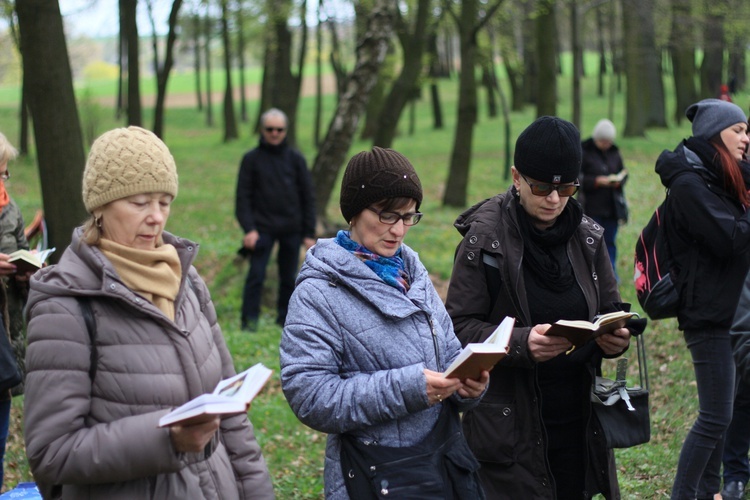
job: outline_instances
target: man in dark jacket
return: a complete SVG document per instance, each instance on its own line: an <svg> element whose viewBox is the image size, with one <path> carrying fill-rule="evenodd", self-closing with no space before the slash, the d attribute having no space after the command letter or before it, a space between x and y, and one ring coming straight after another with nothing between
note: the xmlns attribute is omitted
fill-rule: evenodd
<svg viewBox="0 0 750 500"><path fill-rule="evenodd" d="M261 116L261 135L258 147L246 153L241 162L237 185L235 214L244 232L242 253L250 257L250 267L244 287L241 320L242 330L255 331L259 317L263 283L274 243L278 242L279 290L277 304L277 324L284 324L299 264L299 248L302 243L307 249L315 243L315 205L312 181L304 157L286 143L287 117L282 111L272 108Z"/></svg>

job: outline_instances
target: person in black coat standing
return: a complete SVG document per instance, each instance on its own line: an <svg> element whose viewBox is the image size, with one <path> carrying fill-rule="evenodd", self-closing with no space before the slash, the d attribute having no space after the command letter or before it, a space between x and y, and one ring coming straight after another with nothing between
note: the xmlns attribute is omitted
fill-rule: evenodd
<svg viewBox="0 0 750 500"><path fill-rule="evenodd" d="M592 137L582 142L581 192L579 198L585 213L605 229L604 238L612 265L616 275L616 260L617 256L616 239L619 224L627 222L628 210L623 190L628 173L623 164L623 160L618 148L614 143L616 132L615 126L610 120L602 119L597 123L592 132Z"/></svg>
<svg viewBox="0 0 750 500"><path fill-rule="evenodd" d="M235 214L240 225L245 232L241 253L249 255L250 267L244 287L241 314L242 330L255 331L259 317L263 284L274 244L278 242L279 289L277 303L277 323L283 327L299 264L299 249L302 244L309 249L315 242L315 204L313 184L305 159L300 153L288 145L286 139L288 118L280 109L271 108L261 116L261 135L259 145L245 154L241 161L237 185Z"/></svg>
<svg viewBox="0 0 750 500"><path fill-rule="evenodd" d="M667 239L674 265L672 271L680 299L677 319L693 361L700 411L682 446L671 496L672 500L693 499L711 499L720 489L720 471L724 437L732 417L735 383L735 373L729 332L741 292L743 281L750 267L750 199L743 174L744 153L749 141L747 133L747 118L742 109L734 104L716 99L705 99L688 107L685 114L692 123L692 136L684 140L672 151L663 151L657 160L655 170L669 194L664 216Z"/></svg>

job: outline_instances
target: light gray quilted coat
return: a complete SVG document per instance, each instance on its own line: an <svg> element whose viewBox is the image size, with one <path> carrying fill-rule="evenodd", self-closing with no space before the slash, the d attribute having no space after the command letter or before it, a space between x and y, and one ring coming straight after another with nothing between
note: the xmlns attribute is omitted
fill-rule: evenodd
<svg viewBox="0 0 750 500"><path fill-rule="evenodd" d="M327 498L347 498L339 458L339 433L350 432L363 441L375 441L386 446L410 446L422 440L436 422L441 407L428 405L424 368L442 372L458 354L461 348L447 313L416 253L406 246L402 246L402 254L412 286L406 295L386 283L361 261L331 239L321 239L307 254L292 297L280 347L282 388L290 406L301 421L312 428L328 433L325 464L325 489ZM454 408L462 411L474 406L479 400L465 400L453 395Z"/></svg>

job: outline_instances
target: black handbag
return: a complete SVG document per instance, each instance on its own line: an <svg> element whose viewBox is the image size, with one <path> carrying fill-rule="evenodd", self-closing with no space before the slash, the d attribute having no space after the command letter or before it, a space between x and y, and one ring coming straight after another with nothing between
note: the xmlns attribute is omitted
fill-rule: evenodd
<svg viewBox="0 0 750 500"><path fill-rule="evenodd" d="M627 364L627 358L619 358L617 365L617 375L615 380L597 376L592 392L592 402L593 414L597 420L606 439L608 448L627 448L648 442L651 437L649 407L649 386L646 359L645 345L642 334L636 338L639 367L640 386L628 387L626 382Z"/></svg>
<svg viewBox="0 0 750 500"><path fill-rule="evenodd" d="M23 377L17 363L14 352L9 340L4 326L0 325L0 391L6 391L22 383ZM0 321L2 321L2 316L0 316Z"/></svg>
<svg viewBox="0 0 750 500"><path fill-rule="evenodd" d="M459 417L451 402L447 401L442 404L440 416L432 431L418 444L405 447L390 447L363 443L350 434L341 434L340 462L348 495L353 499L407 498L411 500L464 499L480 500L485 498L478 476L479 464L471 452L461 431Z"/></svg>

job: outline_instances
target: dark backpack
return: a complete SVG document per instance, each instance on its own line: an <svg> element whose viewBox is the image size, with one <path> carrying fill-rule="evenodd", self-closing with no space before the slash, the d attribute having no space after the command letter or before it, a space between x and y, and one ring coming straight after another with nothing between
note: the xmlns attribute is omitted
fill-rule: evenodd
<svg viewBox="0 0 750 500"><path fill-rule="evenodd" d="M634 284L638 300L643 310L652 320L668 318L677 316L679 301L679 296L670 274L673 266L671 254L668 247L665 223L665 215L668 198L668 195L655 211L647 225L642 229L635 246L634 271Z"/></svg>

